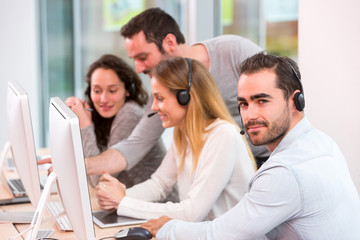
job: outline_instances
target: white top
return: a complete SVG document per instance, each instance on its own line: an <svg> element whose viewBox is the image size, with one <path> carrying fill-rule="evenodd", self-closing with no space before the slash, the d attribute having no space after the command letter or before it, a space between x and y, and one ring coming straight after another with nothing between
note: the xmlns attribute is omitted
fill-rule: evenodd
<svg viewBox="0 0 360 240"><path fill-rule="evenodd" d="M191 176L192 166L192 154L189 146L186 156L184 167L178 176L177 171L179 160L173 141L169 150L160 166L150 179L127 190L126 196L121 202L118 207L117 213L120 215L148 219L155 218L165 215L174 218L189 221L200 221L206 219L213 219L220 216L234 206L243 196L247 192L249 182L254 173L253 163L248 154L242 137L234 125L222 120L218 119L206 129L214 128L210 133L204 135L207 139L200 154L197 167ZM165 203L159 203L153 202L163 199L177 182L180 202L176 203L169 202Z"/></svg>

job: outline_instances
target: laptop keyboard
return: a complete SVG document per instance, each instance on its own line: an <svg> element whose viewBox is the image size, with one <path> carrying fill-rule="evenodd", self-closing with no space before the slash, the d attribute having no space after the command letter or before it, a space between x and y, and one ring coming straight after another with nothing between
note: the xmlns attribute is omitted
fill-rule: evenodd
<svg viewBox="0 0 360 240"><path fill-rule="evenodd" d="M26 192L24 187L22 183L20 178L15 178L13 179L8 179L8 183L10 187L14 194L15 195L26 195Z"/></svg>
<svg viewBox="0 0 360 240"><path fill-rule="evenodd" d="M64 209L60 201L49 201L47 204L47 209L51 216L55 218L56 225L58 226L59 230L63 232L68 231L73 231L72 227L64 211Z"/></svg>
<svg viewBox="0 0 360 240"><path fill-rule="evenodd" d="M60 201L49 201L47 204L47 208L51 216L55 218L55 222L58 227L60 231L64 232L69 231L73 231L72 227L64 211L64 209ZM8 179L9 185L15 195L26 195L26 192L20 178L15 178L13 179Z"/></svg>

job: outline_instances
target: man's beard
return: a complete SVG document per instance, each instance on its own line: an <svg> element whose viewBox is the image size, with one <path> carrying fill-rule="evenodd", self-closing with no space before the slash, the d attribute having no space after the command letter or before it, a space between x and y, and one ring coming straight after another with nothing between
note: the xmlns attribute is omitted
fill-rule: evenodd
<svg viewBox="0 0 360 240"><path fill-rule="evenodd" d="M254 132L249 134L249 138L251 143L256 146L268 144L274 142L283 137L290 127L290 124L289 109L285 106L283 114L277 119L271 122L271 123L264 121L259 120L255 121L248 121L245 126L247 130L249 126L256 125L262 125L266 127L268 127L268 129L265 133L259 132ZM264 134L263 138L255 138L260 134Z"/></svg>

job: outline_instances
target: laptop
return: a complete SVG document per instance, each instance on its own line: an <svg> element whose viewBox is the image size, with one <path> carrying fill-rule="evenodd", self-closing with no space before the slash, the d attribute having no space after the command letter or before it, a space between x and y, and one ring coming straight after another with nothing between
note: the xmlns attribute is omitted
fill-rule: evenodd
<svg viewBox="0 0 360 240"><path fill-rule="evenodd" d="M26 191L20 178L15 174L11 176L7 176L2 170L1 175L1 181L2 183L6 183L8 184L4 184L6 189L12 194L14 198L19 198L23 199L24 204L29 202L29 201L27 197ZM12 158L8 157L7 159L6 157L6 167L11 171L16 172L16 170L14 162ZM47 178L47 174L39 174L40 187L42 191L46 183ZM38 167L43 169L42 172L46 171L46 167L48 166L41 166L41 165ZM9 204L13 204L14 202L19 203L22 201L9 201L8 200ZM55 184L53 190L52 188L52 193L56 193L56 188ZM2 200L2 204L0 200L0 204L5 205L6 205L6 201ZM37 159L44 158L44 157L37 156Z"/></svg>
<svg viewBox="0 0 360 240"><path fill-rule="evenodd" d="M111 211L99 210L97 211L93 211L93 219L94 223L98 225L101 228L105 228L130 225L140 224L145 222L148 221L144 219L140 219L129 217L121 216L117 215L117 214L116 210Z"/></svg>
<svg viewBox="0 0 360 240"><path fill-rule="evenodd" d="M20 178L7 178L6 180L11 191L15 198L16 197L21 197L26 196L26 192L24 187L22 183Z"/></svg>

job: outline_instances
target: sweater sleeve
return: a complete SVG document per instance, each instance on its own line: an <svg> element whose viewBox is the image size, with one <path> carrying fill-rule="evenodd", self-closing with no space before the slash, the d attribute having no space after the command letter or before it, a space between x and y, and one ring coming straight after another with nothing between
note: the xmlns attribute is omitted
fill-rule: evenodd
<svg viewBox="0 0 360 240"><path fill-rule="evenodd" d="M139 105L134 102L126 102L116 115L112 123L110 133L109 140L107 146L107 148L124 139L128 137L131 133L134 128L139 121L143 112L143 110ZM95 156L101 152L96 143L96 139L94 125L91 125L81 130L84 152L85 157ZM96 186L100 179L101 175L90 175L89 178L90 183L93 187ZM117 177L117 173L112 176Z"/></svg>
<svg viewBox="0 0 360 240"><path fill-rule="evenodd" d="M177 170L176 160L174 154L174 145L172 144L169 150L158 168L151 176L151 178L145 181L130 188L126 192L126 196L130 198L135 198L144 201L158 201L163 200L172 189L176 182Z"/></svg>
<svg viewBox="0 0 360 240"><path fill-rule="evenodd" d="M81 129L81 133L82 143L83 147L84 157L90 157L95 155L100 154L100 150L97 145L96 140L95 130L93 124L90 125L85 128ZM88 180L91 186L95 187L99 181L100 177L100 175L88 175Z"/></svg>
<svg viewBox="0 0 360 240"><path fill-rule="evenodd" d="M112 146L112 148L116 149L123 155L127 162L127 170L128 170L135 166L158 142L164 130L159 116L158 115L148 118L147 115L151 112L151 108L153 100L151 96L146 107L146 111L145 113L128 138L123 140Z"/></svg>
<svg viewBox="0 0 360 240"><path fill-rule="evenodd" d="M92 123L91 125L86 127L82 129L81 130L82 145L83 147L84 157L90 157L96 155L100 153L100 151L97 145L96 140L94 125Z"/></svg>
<svg viewBox="0 0 360 240"><path fill-rule="evenodd" d="M108 148L109 148L120 141L125 139L129 137L129 136L140 120L142 115L144 111L143 110L139 105L134 102L127 102L120 110L118 114L116 116L113 122L111 127L110 136L108 144Z"/></svg>

